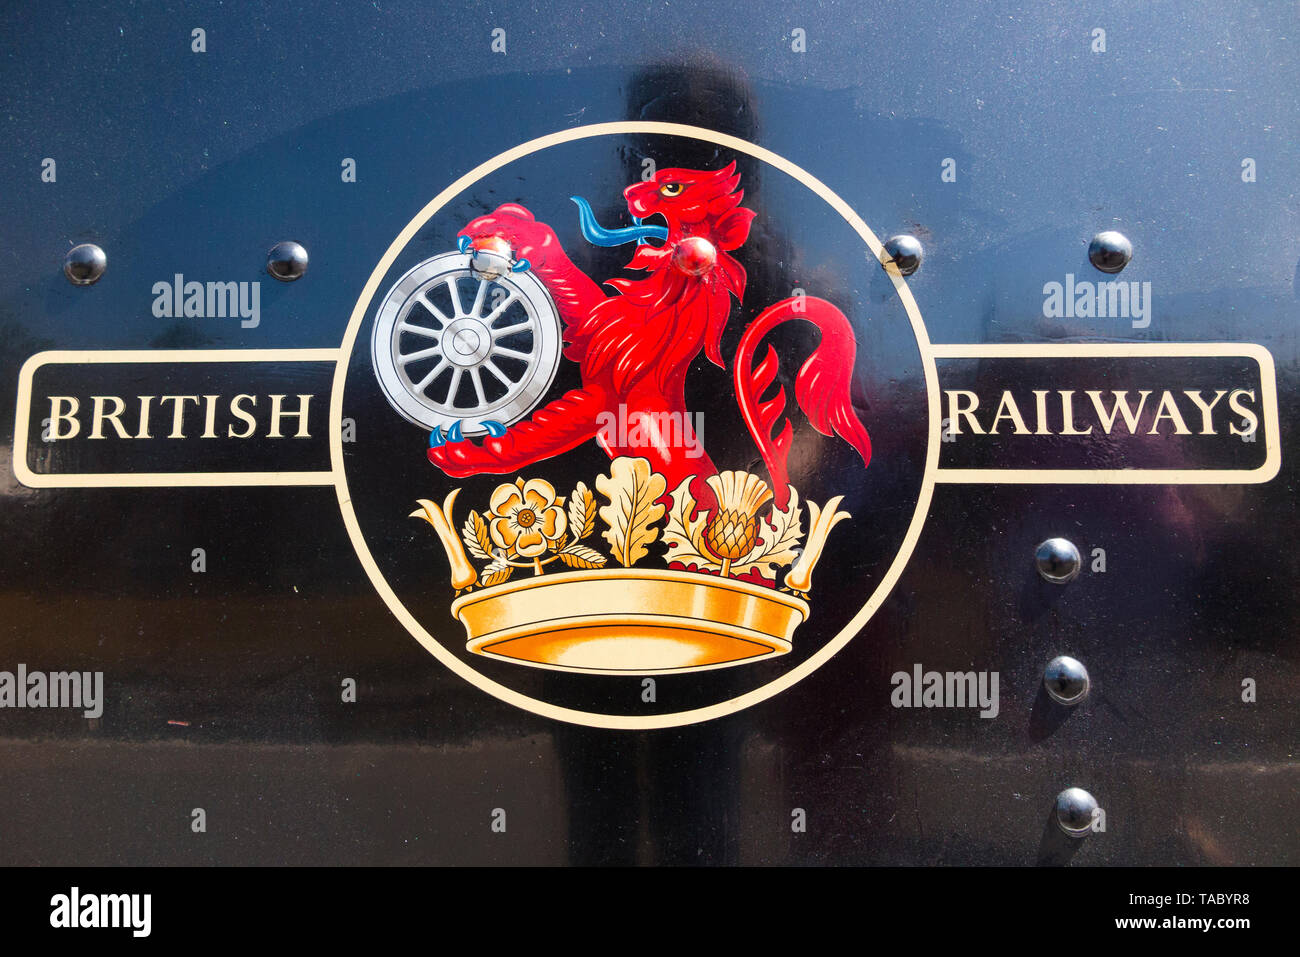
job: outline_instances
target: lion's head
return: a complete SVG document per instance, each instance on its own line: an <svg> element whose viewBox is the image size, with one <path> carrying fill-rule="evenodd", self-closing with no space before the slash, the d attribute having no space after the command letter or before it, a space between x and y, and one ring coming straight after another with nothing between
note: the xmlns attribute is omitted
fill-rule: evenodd
<svg viewBox="0 0 1300 957"><path fill-rule="evenodd" d="M747 238L755 212L739 206L744 194L738 187L740 180L733 162L721 170L707 171L672 168L658 170L652 179L629 186L623 193L630 212L639 222L659 216L667 227L667 238L661 246L642 245L628 267L656 271L671 265L685 275L708 282L717 281L738 298L743 296L745 271L727 252L741 246Z"/></svg>

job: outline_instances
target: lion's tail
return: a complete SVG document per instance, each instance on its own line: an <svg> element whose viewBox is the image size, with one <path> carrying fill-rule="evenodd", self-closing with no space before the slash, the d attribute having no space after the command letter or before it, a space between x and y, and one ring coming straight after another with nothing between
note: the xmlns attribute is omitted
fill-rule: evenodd
<svg viewBox="0 0 1300 957"><path fill-rule="evenodd" d="M761 341L773 328L790 319L800 319L818 326L822 340L798 372L795 382L796 401L814 427L824 435L839 434L858 452L867 466L871 456L871 440L851 403L850 390L857 344L847 317L832 304L819 298L805 297L780 301L760 313L745 329L735 355L734 368L735 387L740 409L771 477L777 505L785 506L788 482L787 459L792 440L792 425L785 417L785 388L780 386L770 398L762 399L763 392L771 385L778 371L778 356L771 344L756 367L753 362ZM780 422L779 432L772 434Z"/></svg>

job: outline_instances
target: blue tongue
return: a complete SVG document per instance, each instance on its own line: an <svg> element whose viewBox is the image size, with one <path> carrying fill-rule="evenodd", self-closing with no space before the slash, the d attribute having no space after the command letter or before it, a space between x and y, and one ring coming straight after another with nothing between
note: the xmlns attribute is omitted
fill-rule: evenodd
<svg viewBox="0 0 1300 957"><path fill-rule="evenodd" d="M655 238L666 241L668 234L667 227L655 225L643 225L639 218L634 217L635 226L610 229L601 226L597 221L590 205L583 197L574 196L570 199L578 206L580 225L584 238L593 244L605 247L612 247L635 241L640 245L650 238Z"/></svg>

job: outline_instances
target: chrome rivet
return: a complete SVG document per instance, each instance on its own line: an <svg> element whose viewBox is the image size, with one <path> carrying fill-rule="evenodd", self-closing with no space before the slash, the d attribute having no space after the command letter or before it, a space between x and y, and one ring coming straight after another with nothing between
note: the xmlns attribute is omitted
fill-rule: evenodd
<svg viewBox="0 0 1300 957"><path fill-rule="evenodd" d="M105 272L107 263L106 255L102 248L94 244L86 243L74 246L67 253L64 260L63 270L68 280L75 285L89 285L98 281Z"/></svg>
<svg viewBox="0 0 1300 957"><path fill-rule="evenodd" d="M509 274L514 260L509 242L499 237L486 237L470 245L470 271L479 281L494 281Z"/></svg>
<svg viewBox="0 0 1300 957"><path fill-rule="evenodd" d="M1066 539L1056 537L1047 539L1038 545L1035 554L1035 562L1038 572L1045 580L1058 584L1068 583L1079 575L1081 568L1081 556L1075 545Z"/></svg>
<svg viewBox="0 0 1300 957"><path fill-rule="evenodd" d="M1082 663L1076 659L1068 656L1058 656L1050 661L1044 671L1044 686L1049 696L1058 703L1064 705L1073 705L1082 701L1089 694L1090 682L1088 672Z"/></svg>
<svg viewBox="0 0 1300 957"><path fill-rule="evenodd" d="M279 242L268 253L267 272L281 282L292 282L302 277L307 270L308 256L306 249L299 243L291 241Z"/></svg>
<svg viewBox="0 0 1300 957"><path fill-rule="evenodd" d="M1116 231L1103 231L1094 236L1089 246L1088 255L1094 267L1105 273L1118 273L1126 267L1132 258L1132 245L1124 235Z"/></svg>
<svg viewBox="0 0 1300 957"><path fill-rule="evenodd" d="M1055 811L1058 824L1065 833L1072 837L1079 838L1085 837L1091 832L1099 802L1087 791L1076 787L1071 787L1057 794Z"/></svg>
<svg viewBox="0 0 1300 957"><path fill-rule="evenodd" d="M891 237L884 245L884 250L903 276L909 276L916 272L921 264L923 257L923 248L920 242L913 236L904 234Z"/></svg>

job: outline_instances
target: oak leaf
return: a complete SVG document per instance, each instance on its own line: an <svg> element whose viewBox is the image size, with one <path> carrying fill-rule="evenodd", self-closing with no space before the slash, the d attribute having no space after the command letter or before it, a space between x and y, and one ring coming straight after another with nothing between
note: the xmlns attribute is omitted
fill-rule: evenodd
<svg viewBox="0 0 1300 957"><path fill-rule="evenodd" d="M665 510L657 501L666 491L666 479L660 474L653 472L647 459L622 456L613 460L610 475L596 477L596 490L610 502L599 508L598 513L609 529L601 534L609 543L614 559L628 568L648 553L648 546L658 538L658 530L652 526L662 518Z"/></svg>

